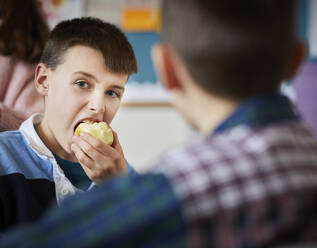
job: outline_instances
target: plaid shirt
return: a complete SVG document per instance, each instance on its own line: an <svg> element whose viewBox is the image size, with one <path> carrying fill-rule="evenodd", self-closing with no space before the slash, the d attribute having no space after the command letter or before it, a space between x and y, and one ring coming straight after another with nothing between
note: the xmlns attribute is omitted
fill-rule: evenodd
<svg viewBox="0 0 317 248"><path fill-rule="evenodd" d="M268 247L296 242L317 240L317 146L311 135L293 113L290 104L286 98L278 96L264 96L251 99L242 105L208 137L195 140L188 145L169 152L159 160L153 172L148 174L117 178L97 188L91 193L66 199L65 204L59 209L54 208L38 223L29 225L7 234L0 241L0 247L192 247Z"/></svg>
<svg viewBox="0 0 317 248"><path fill-rule="evenodd" d="M156 168L158 173L163 173L168 177L177 196L181 202L183 215L187 226L189 247L270 247L277 245L317 240L317 148L315 140L306 128L296 117L287 98L277 95L258 97L250 100L241 105L229 118L218 127L210 137L193 141L189 145L176 149L160 160Z"/></svg>

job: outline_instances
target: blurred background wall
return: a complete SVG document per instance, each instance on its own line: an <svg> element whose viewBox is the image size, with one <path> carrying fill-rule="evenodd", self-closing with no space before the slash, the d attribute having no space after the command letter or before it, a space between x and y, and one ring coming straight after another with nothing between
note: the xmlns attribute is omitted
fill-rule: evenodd
<svg viewBox="0 0 317 248"><path fill-rule="evenodd" d="M166 91L161 87L154 71L150 56L151 46L159 40L160 20L160 0L41 0L45 6L45 11L52 27L62 19L80 16L94 16L118 25L124 30L136 53L139 69L138 74L131 76L128 82L122 106L112 124L112 128L117 132L127 159L139 172L146 171L152 160L159 154L175 145L186 141L196 134L173 108L169 104L169 97ZM317 68L316 64L317 50L317 0L299 0L297 10L298 14L297 23L298 33L309 45L307 59L295 78L290 82L284 83L283 92L293 99L299 112L314 131L317 138L317 106L316 102L317 86Z"/></svg>
<svg viewBox="0 0 317 248"><path fill-rule="evenodd" d="M307 44L307 58L299 70L296 76L291 83L294 93L294 100L298 112L306 122L309 127L311 128L316 139L317 139L317 14L317 0L299 0L298 9L298 32L301 37Z"/></svg>

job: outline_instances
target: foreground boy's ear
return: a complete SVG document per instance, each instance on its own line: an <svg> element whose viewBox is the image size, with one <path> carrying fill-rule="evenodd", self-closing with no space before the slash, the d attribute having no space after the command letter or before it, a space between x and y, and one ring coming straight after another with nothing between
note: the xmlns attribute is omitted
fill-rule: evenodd
<svg viewBox="0 0 317 248"><path fill-rule="evenodd" d="M153 46L152 51L152 60L153 60L156 71L162 83L167 89L171 90L176 89L180 89L182 85L178 74L177 61L175 57L176 56L167 45L159 44L157 44Z"/></svg>
<svg viewBox="0 0 317 248"><path fill-rule="evenodd" d="M39 64L38 64L35 70L35 78L34 80L35 86L37 90L41 95L46 96L48 93L49 84L48 83L48 68L45 64L41 63Z"/></svg>
<svg viewBox="0 0 317 248"><path fill-rule="evenodd" d="M290 60L290 64L288 69L286 72L285 79L288 80L295 76L296 73L299 67L304 60L307 54L307 46L305 42L301 40L297 40L295 45L294 47L292 56Z"/></svg>

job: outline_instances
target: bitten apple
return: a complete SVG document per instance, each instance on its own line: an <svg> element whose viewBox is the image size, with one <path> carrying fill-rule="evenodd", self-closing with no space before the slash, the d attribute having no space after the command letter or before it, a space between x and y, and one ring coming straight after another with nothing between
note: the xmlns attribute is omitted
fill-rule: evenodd
<svg viewBox="0 0 317 248"><path fill-rule="evenodd" d="M113 142L113 134L111 128L110 129L106 122L84 122L79 124L75 131L75 135L79 136L81 132L85 132L88 133L98 139L109 145L111 145Z"/></svg>

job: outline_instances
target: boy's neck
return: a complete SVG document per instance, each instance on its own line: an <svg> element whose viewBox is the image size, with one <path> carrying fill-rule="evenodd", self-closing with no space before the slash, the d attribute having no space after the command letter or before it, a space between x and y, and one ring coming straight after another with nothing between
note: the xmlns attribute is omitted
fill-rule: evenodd
<svg viewBox="0 0 317 248"><path fill-rule="evenodd" d="M46 132L45 131L45 130L48 130L44 128L45 122L44 123L42 119L42 122L37 126L36 130L40 138L47 148L54 154L65 160L67 160L73 162L78 162L78 161L75 156L68 153L59 145L55 145L58 144L57 140ZM56 142L51 142L54 140Z"/></svg>
<svg viewBox="0 0 317 248"><path fill-rule="evenodd" d="M197 84L192 81L185 83L185 87L183 91L176 92L174 99L177 106L176 107L181 110L186 119L204 135L208 135L219 125L237 108L241 101L234 99L217 96L211 94L200 88Z"/></svg>
<svg viewBox="0 0 317 248"><path fill-rule="evenodd" d="M197 115L197 124L202 134L208 135L221 124L224 120L228 118L232 112L236 109L240 102L231 100L226 100L216 97L210 97L208 98L201 98L197 103L196 109Z"/></svg>

